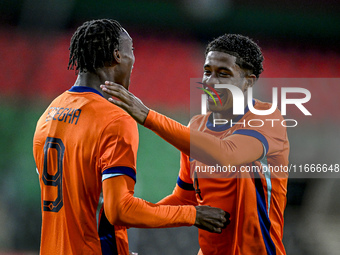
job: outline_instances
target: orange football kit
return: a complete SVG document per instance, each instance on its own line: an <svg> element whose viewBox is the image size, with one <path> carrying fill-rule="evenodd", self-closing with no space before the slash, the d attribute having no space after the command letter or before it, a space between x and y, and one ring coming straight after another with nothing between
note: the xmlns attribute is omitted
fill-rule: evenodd
<svg viewBox="0 0 340 255"><path fill-rule="evenodd" d="M284 220L283 216L286 203L286 198L288 174L285 170L288 165L289 144L283 118L280 112L276 109L274 113L266 116L254 115L247 107L244 115L240 116L233 120L235 126L228 123L221 125L214 125L211 113L193 117L188 128L169 118L151 110L146 119L144 126L152 130L181 151L181 165L176 187L171 195L161 200L158 204L169 205L181 204L202 205L207 205L220 208L230 213L230 223L220 234L212 233L199 229L199 242L201 249L199 254L211 255L278 254L286 254L282 241ZM271 104L253 100L254 109L263 110L270 109ZM250 156L254 147L262 149L263 153L257 160L253 160ZM228 162L223 165L207 165L200 162L200 155L208 162ZM209 160L215 156L216 161Z"/></svg>
<svg viewBox="0 0 340 255"><path fill-rule="evenodd" d="M39 177L41 190L42 220L40 254L97 254L129 254L128 241L126 227L165 227L190 226L195 223L196 209L192 206L173 206L155 205L133 196L136 177L136 161L138 146L138 131L136 122L123 110L107 101L97 90L87 87L74 86L54 100L40 118L37 124L33 142L33 152ZM100 204L100 195L103 190L104 208L97 214L97 209ZM115 226L111 225L107 219L113 219Z"/></svg>

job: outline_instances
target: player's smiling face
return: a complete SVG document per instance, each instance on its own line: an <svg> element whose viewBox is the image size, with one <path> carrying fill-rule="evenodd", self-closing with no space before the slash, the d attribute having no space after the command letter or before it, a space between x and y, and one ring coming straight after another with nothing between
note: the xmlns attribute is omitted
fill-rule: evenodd
<svg viewBox="0 0 340 255"><path fill-rule="evenodd" d="M202 82L212 87L216 84L230 84L235 85L244 90L245 90L247 80L244 77L244 72L239 66L236 62L236 57L226 53L217 51L210 51L207 55L205 60L204 67L204 72ZM231 93L228 89L216 89L217 92L222 102L222 106L218 98L208 87L209 86L203 85L205 89L209 90L215 98L217 104L216 106L212 98L208 95L208 106L210 111L215 112L220 112L220 113L232 111L233 99Z"/></svg>

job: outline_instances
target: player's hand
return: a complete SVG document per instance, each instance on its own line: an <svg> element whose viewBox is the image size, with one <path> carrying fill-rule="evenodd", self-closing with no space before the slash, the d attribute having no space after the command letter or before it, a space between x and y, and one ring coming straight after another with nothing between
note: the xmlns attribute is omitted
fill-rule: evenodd
<svg viewBox="0 0 340 255"><path fill-rule="evenodd" d="M121 100L121 101L110 98L108 100L113 103L125 110L128 113L139 123L143 125L148 114L149 110L142 102L142 101L127 90L121 85L113 82L106 81L105 84L100 86L101 88L104 92Z"/></svg>
<svg viewBox="0 0 340 255"><path fill-rule="evenodd" d="M225 228L230 222L230 214L218 208L207 206L196 206L196 220L194 225L199 228L202 229L215 233L221 233L223 228Z"/></svg>

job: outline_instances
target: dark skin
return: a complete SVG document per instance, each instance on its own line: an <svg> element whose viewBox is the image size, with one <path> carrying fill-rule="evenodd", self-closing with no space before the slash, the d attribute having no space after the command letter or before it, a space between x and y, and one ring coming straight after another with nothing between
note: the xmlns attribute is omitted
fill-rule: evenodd
<svg viewBox="0 0 340 255"><path fill-rule="evenodd" d="M205 61L203 69L203 74L202 83L214 87L215 84L232 84L237 86L244 92L244 96L248 95L247 94L247 88L253 86L257 77L253 74L249 74L249 70L245 70L240 67L236 62L236 57L226 53L222 52L214 51L210 51L207 55ZM214 119L225 119L230 120L234 117L232 112L233 108L233 99L229 90L220 88L221 89L216 89L222 101L222 106L219 102L216 106L212 99L208 96L208 104L209 110L213 112Z"/></svg>
<svg viewBox="0 0 340 255"><path fill-rule="evenodd" d="M108 64L101 68L97 68L95 73L91 72L80 72L74 85L75 86L84 86L93 88L102 93L105 98L109 99L112 95L101 90L101 86L105 81L110 80L118 84L127 91L130 84L130 78L135 58L133 52L133 47L132 40L128 33L124 30L121 34L119 48L114 50L114 56L115 62L109 65ZM199 228L216 233L221 233L223 228L225 228L229 222L224 211L220 209L207 206L196 206L196 220L194 225ZM117 177L108 179L103 182L103 191L111 195L109 191L110 185L121 177Z"/></svg>
<svg viewBox="0 0 340 255"><path fill-rule="evenodd" d="M80 72L74 85L75 86L84 86L93 88L102 93L100 86L102 84L107 80L111 80L122 85L126 89L128 89L130 84L130 78L133 66L135 59L133 52L133 45L132 40L128 33L125 30L121 33L119 49L114 49L114 56L115 62L111 65L107 64L101 68L97 68L95 73L89 72ZM104 92L103 95L106 99L110 98L110 95Z"/></svg>

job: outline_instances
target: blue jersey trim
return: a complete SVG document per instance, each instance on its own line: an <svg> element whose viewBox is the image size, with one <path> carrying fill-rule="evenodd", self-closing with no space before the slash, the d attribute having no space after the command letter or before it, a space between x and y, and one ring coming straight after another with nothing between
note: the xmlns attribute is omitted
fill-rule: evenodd
<svg viewBox="0 0 340 255"><path fill-rule="evenodd" d="M103 97L103 95L97 90L93 88L84 86L72 86L71 89L68 90L71 92L79 92L77 93L86 92L90 92L95 93Z"/></svg>
<svg viewBox="0 0 340 255"><path fill-rule="evenodd" d="M212 121L211 123L210 116L212 116L213 115L210 115L206 124L206 127L211 130L214 131L218 132L227 130L228 129L231 127L230 124L231 123L227 123L222 125L215 125L215 127ZM232 120L234 124L235 123L238 122L249 110L249 109L248 105L245 109L245 111L244 115L239 115L234 119ZM255 100L253 98L252 102L254 106L255 104Z"/></svg>
<svg viewBox="0 0 340 255"><path fill-rule="evenodd" d="M112 167L107 169L103 171L102 176L102 180L104 180L108 178L117 176L122 175L126 175L130 177L136 182L136 175L135 170L129 167L121 166L117 166L119 167Z"/></svg>
<svg viewBox="0 0 340 255"><path fill-rule="evenodd" d="M117 245L116 242L115 231L114 226L110 224L105 215L105 214L104 210L101 215L101 216L98 233L99 234L102 252L101 254L104 255L118 255Z"/></svg>
<svg viewBox="0 0 340 255"><path fill-rule="evenodd" d="M265 147L265 151L263 156L265 156L267 152L268 154L269 149L269 145L267 140L262 134L257 131L248 129L241 129L234 131L233 134L239 134L244 135L251 136L258 139L264 146Z"/></svg>
<svg viewBox="0 0 340 255"><path fill-rule="evenodd" d="M179 176L178 175L177 182L178 186L183 189L186 190L190 190L194 191L195 190L192 183L187 183L181 180Z"/></svg>
<svg viewBox="0 0 340 255"><path fill-rule="evenodd" d="M262 164L263 173L265 177L267 186L267 201L268 207L267 212L268 210L268 215L269 215L271 199L272 187L271 177L271 173L269 169L268 168L267 157L265 156L260 160L261 166Z"/></svg>
<svg viewBox="0 0 340 255"><path fill-rule="evenodd" d="M276 248L272 239L271 240L270 231L271 223L266 209L266 205L265 196L260 176L256 171L255 174L255 184L256 192L257 204L257 208L260 226L262 235L266 248L267 254L270 255L275 255L276 253Z"/></svg>

